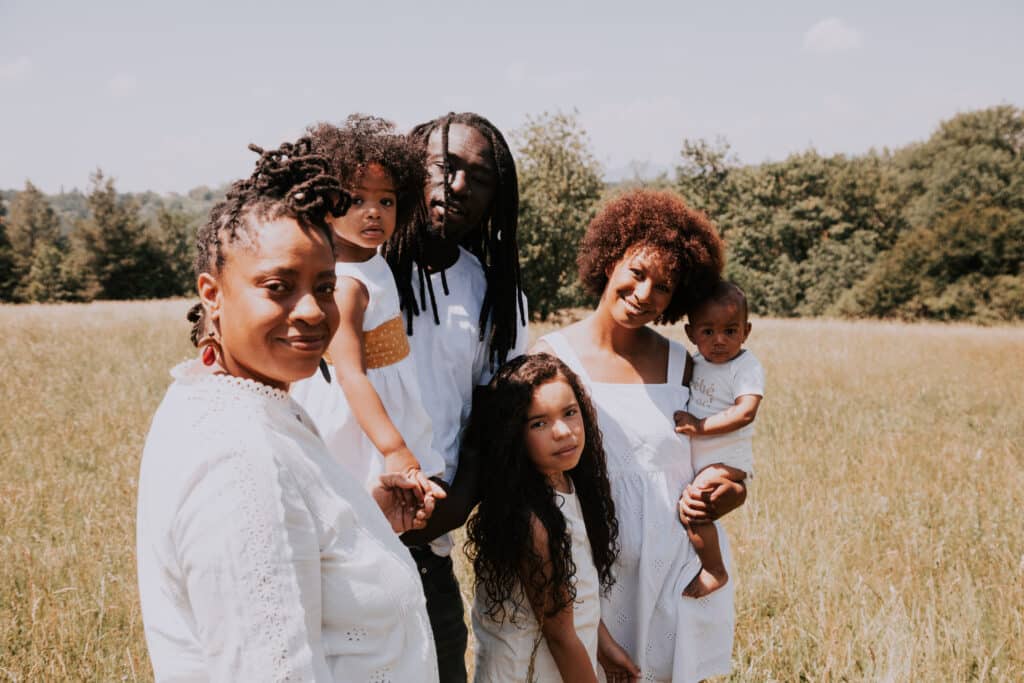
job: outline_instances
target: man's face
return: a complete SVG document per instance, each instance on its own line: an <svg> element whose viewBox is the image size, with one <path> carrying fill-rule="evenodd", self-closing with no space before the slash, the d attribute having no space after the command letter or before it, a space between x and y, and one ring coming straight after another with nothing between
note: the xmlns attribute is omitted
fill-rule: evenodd
<svg viewBox="0 0 1024 683"><path fill-rule="evenodd" d="M445 202L444 177L444 154L441 129L435 130L428 139L427 151L428 180L425 189L425 200L429 211L432 233L439 235L443 225L447 241L458 243L466 234L480 226L490 210L498 182L491 144L485 136L474 128L454 122L448 130L448 203Z"/></svg>

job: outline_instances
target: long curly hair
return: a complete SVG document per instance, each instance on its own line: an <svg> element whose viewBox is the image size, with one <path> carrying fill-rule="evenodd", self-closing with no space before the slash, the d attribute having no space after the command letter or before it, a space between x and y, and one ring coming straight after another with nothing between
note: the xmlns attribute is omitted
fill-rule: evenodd
<svg viewBox="0 0 1024 683"><path fill-rule="evenodd" d="M550 617L576 600L575 574L571 538L551 484L534 466L526 450L525 432L529 410L536 388L551 381L567 381L580 407L586 443L577 466L568 471L578 497L602 591L607 591L613 584L612 566L618 554L618 524L611 495L603 443L593 406L577 375L556 357L543 353L518 357L503 365L474 406L466 437L469 446L488 459L482 476L480 505L467 525L466 555L474 564L476 588L483 588L489 598L486 613L493 619L514 621L529 608L523 586L528 586L533 594L549 596ZM534 548L530 524L535 516L547 530L550 578L546 578L543 563Z"/></svg>
<svg viewBox="0 0 1024 683"><path fill-rule="evenodd" d="M579 248L577 261L580 281L591 294L600 298L608 282L608 270L621 260L630 249L651 248L666 260L673 273L676 284L670 303L655 322L665 324L675 323L709 295L719 280L725 263L724 245L714 226L704 213L690 208L679 195L664 191L636 190L624 194L609 202L594 218L588 226Z"/></svg>
<svg viewBox="0 0 1024 683"><path fill-rule="evenodd" d="M399 133L392 122L382 118L363 114L351 114L340 127L323 121L309 127L307 131L312 138L313 151L327 158L331 171L346 191L353 192L358 185L369 166L376 165L383 169L393 184L397 196L395 232L406 231L416 216L420 215L424 185L427 179L425 149L405 135Z"/></svg>
<svg viewBox="0 0 1024 683"><path fill-rule="evenodd" d="M451 113L414 127L409 136L425 153L431 134L440 131L444 159L445 199L449 194L448 133L452 124L460 124L475 129L489 141L497 184L494 198L481 226L465 235L460 245L478 258L484 270L487 284L479 319L480 340L487 338L491 363L496 366L504 362L516 342L517 330L517 314L525 327L517 237L519 203L518 180L515 164L510 148L501 132L487 119L475 113ZM397 229L382 251L394 273L399 292L401 307L406 312L407 334L413 334L413 321L429 304L435 324L440 324L434 291L430 279L420 267L419 283L413 284L413 266L420 258L428 229L429 217L424 207L415 221L405 229ZM414 291L419 288L419 302Z"/></svg>
<svg viewBox="0 0 1024 683"><path fill-rule="evenodd" d="M276 149L265 150L251 143L248 148L260 155L250 178L235 181L226 193L226 198L211 209L208 220L198 229L193 267L196 277L203 273L217 274L224 265L226 249L250 231L253 220L273 220L283 217L292 218L305 228L319 230L333 246L332 232L326 218L329 212L335 216L344 215L352 199L330 172L327 159L313 152L311 138L305 136L294 143L284 143ZM186 318L192 325L190 336L192 342L197 346L206 329L206 317L202 304L198 303L190 308Z"/></svg>

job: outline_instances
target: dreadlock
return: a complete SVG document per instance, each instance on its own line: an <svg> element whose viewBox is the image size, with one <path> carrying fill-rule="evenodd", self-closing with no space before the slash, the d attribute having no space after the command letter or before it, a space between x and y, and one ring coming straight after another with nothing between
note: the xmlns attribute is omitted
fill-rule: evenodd
<svg viewBox="0 0 1024 683"><path fill-rule="evenodd" d="M327 159L313 152L310 138L304 137L293 143L284 143L277 149L265 150L251 143L248 148L260 155L253 173L249 178L234 182L226 193L226 198L213 207L206 223L200 227L196 239L196 252L193 264L195 275L218 272L225 265L225 247L236 241L251 228L250 219L272 220L282 217L292 218L304 227L320 230L333 245L332 232L326 220L328 212L335 216L343 215L349 206L350 198L329 171ZM193 324L190 337L193 344L198 344L205 331L206 317L201 303L197 303L188 311L187 320Z"/></svg>
<svg viewBox="0 0 1024 683"><path fill-rule="evenodd" d="M517 335L517 313L522 325L526 324L516 235L519 201L517 173L510 148L499 130L488 119L473 113L450 113L445 116L417 126L408 134L424 151L434 131L440 131L443 154L445 203L449 201L450 179L448 136L451 125L460 124L473 128L488 140L497 177L497 187L491 207L479 228L471 231L462 239L460 245L478 258L484 269L487 284L479 319L480 340L489 343L489 358L493 366L502 364L515 344ZM428 229L429 217L425 204L420 201L415 218L410 224L398 228L382 251L394 273L402 309L406 311L407 333L413 334L413 318L425 309L428 294L435 324L440 324L433 287L421 264L419 275L419 302L416 297L412 274L413 264L419 261ZM447 280L441 271L442 286L447 294Z"/></svg>

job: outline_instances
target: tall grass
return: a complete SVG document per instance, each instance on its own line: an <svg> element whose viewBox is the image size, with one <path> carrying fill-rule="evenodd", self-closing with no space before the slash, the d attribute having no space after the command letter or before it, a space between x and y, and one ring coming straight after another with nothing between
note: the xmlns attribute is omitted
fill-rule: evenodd
<svg viewBox="0 0 1024 683"><path fill-rule="evenodd" d="M1024 328L756 320L749 345L767 366L768 389L755 436L757 470L748 502L725 522L735 550L738 617L733 679L747 681L1024 681ZM138 461L149 420L169 381L167 369L190 353L183 301L0 308L0 539L0 680L149 680L152 676L142 635L135 578L134 513Z"/></svg>

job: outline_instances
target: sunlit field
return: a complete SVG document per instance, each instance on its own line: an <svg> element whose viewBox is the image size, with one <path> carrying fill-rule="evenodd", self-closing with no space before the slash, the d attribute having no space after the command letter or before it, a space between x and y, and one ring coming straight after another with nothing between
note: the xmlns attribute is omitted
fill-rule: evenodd
<svg viewBox="0 0 1024 683"><path fill-rule="evenodd" d="M755 438L756 475L748 502L725 521L736 554L737 626L733 681L1024 681L1024 329L858 322L755 320L750 345L767 368L768 387ZM143 637L135 580L134 515L139 457L149 421L169 381L167 369L190 354L184 300L149 303L0 307L0 529L0 680L148 680L152 677ZM682 339L682 327L666 331Z"/></svg>

